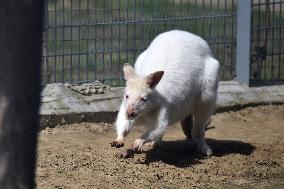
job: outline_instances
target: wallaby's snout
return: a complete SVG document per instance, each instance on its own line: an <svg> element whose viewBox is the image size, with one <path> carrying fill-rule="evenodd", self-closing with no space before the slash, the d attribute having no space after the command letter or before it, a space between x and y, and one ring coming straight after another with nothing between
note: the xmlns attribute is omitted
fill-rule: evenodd
<svg viewBox="0 0 284 189"><path fill-rule="evenodd" d="M128 106L126 111L127 113L128 118L131 119L135 118L135 113L134 108L131 104L130 106Z"/></svg>

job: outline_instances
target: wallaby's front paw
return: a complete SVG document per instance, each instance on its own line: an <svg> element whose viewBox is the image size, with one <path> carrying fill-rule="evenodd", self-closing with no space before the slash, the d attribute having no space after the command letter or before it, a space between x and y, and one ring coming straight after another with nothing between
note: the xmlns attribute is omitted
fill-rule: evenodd
<svg viewBox="0 0 284 189"><path fill-rule="evenodd" d="M124 146L124 143L120 141L114 141L110 143L111 147L114 147L119 148Z"/></svg>

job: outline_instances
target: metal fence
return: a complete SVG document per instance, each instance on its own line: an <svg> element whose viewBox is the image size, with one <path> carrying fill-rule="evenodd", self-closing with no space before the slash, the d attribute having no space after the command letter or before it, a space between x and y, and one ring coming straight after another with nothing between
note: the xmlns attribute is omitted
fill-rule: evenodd
<svg viewBox="0 0 284 189"><path fill-rule="evenodd" d="M252 3L252 14L251 37L251 81L258 83L263 83L279 81L284 81L284 0L259 0Z"/></svg>
<svg viewBox="0 0 284 189"><path fill-rule="evenodd" d="M198 34L207 40L213 49L215 55L222 64L221 77L224 81L234 78L235 50L235 0L165 0L51 0L46 0L46 13L44 39L44 57L43 74L45 83L62 82L81 82L95 80L99 80L114 86L123 84L122 65L127 62L134 63L136 58L150 43L159 33L173 29L179 29L188 31Z"/></svg>
<svg viewBox="0 0 284 189"><path fill-rule="evenodd" d="M235 78L236 72L236 24L237 0L46 0L46 8L44 40L44 57L43 74L45 83L64 82L81 82L99 80L109 85L116 86L123 85L122 65L127 62L133 64L136 58L150 43L159 33L173 29L187 30L206 39L213 50L214 56L221 62L221 69L220 76L221 80L230 80ZM252 3L251 52L251 79L256 81L263 80L280 80L284 78L283 51L283 16L282 9L283 1L259 0Z"/></svg>

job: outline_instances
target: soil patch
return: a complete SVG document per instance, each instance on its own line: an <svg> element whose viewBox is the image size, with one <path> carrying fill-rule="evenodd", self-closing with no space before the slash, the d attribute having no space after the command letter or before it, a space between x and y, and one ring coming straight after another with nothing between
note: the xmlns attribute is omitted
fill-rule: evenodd
<svg viewBox="0 0 284 189"><path fill-rule="evenodd" d="M214 152L213 156L205 157L195 152L192 142L185 139L179 124L175 124L169 128L159 148L144 147L143 152L129 159L119 159L114 155L130 146L133 141L143 133L144 129L137 126L127 138L126 145L121 149L111 148L109 143L115 139L115 130L111 125L105 124L82 123L63 126L51 129L47 128L40 133L38 153L37 178L37 187L42 189L59 188L153 188L228 188L284 188L284 105L270 105L244 109L236 112L219 113L214 116L211 124L206 132L206 137Z"/></svg>

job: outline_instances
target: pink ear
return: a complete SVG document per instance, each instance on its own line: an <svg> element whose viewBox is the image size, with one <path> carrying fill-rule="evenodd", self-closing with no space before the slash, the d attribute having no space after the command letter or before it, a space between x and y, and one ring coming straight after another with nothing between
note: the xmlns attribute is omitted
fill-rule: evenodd
<svg viewBox="0 0 284 189"><path fill-rule="evenodd" d="M150 88L154 88L160 81L164 73L164 71L159 71L155 72L147 76L146 79L147 83Z"/></svg>
<svg viewBox="0 0 284 189"><path fill-rule="evenodd" d="M127 80L135 75L135 70L134 69L130 64L126 63L125 63L123 68L125 79Z"/></svg>

